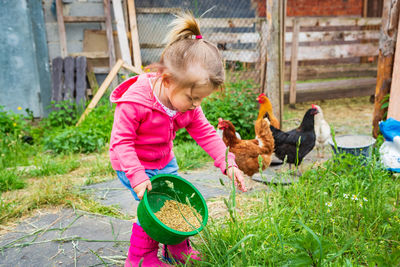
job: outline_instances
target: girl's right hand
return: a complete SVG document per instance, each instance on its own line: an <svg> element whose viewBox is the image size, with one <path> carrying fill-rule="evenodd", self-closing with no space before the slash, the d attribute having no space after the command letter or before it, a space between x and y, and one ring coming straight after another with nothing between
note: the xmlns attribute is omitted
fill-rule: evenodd
<svg viewBox="0 0 400 267"><path fill-rule="evenodd" d="M152 190L152 186L150 180L146 180L135 187L133 189L137 195L140 200L142 200L144 194L147 188L150 192Z"/></svg>

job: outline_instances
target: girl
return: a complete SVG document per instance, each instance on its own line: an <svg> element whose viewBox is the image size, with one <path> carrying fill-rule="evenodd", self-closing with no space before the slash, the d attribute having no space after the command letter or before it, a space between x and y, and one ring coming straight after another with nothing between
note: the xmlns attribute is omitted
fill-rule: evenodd
<svg viewBox="0 0 400 267"><path fill-rule="evenodd" d="M206 119L200 106L203 99L222 86L224 79L224 71L221 56L216 46L203 39L197 22L191 14L181 14L172 22L173 27L168 37L168 43L161 56L160 62L152 65L157 69L157 73L148 73L136 76L125 81L112 92L110 98L113 103L117 103L110 143L110 157L112 165L122 183L131 190L133 196L138 201L142 198L145 191L152 189L149 178L157 174L177 174L178 166L172 150L173 140L178 129L185 128L200 146L213 158L215 166L220 168L222 172L235 181L240 190L246 191L242 172L237 167L232 153L228 153L228 166L227 170L225 156L226 146ZM141 227L139 221L133 224L131 243L126 261L125 266L137 266L143 258L142 266L168 266L157 258L158 243L147 235ZM167 260L185 261L187 255L196 260L200 260L199 253L191 248L189 240L185 240L182 244L163 246L163 257Z"/></svg>

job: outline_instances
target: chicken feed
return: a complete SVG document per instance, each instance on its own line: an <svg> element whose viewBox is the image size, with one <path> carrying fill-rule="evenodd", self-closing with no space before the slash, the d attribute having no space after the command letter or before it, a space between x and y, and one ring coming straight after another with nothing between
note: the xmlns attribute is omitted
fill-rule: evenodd
<svg viewBox="0 0 400 267"><path fill-rule="evenodd" d="M174 200L166 200L163 207L159 211L154 214L162 223L171 228L178 231L185 232L190 232L201 227L202 216L192 207L186 204L181 203Z"/></svg>

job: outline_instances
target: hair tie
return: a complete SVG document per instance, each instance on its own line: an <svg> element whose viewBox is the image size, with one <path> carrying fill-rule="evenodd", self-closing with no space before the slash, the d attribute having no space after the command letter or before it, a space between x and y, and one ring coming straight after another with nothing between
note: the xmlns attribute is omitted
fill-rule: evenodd
<svg viewBox="0 0 400 267"><path fill-rule="evenodd" d="M202 39L203 38L202 35L192 35L192 39Z"/></svg>

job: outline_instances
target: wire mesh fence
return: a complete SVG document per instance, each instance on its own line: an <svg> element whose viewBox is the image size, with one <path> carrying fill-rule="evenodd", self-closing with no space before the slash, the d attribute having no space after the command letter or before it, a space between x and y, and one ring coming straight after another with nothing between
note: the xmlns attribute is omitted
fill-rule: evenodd
<svg viewBox="0 0 400 267"><path fill-rule="evenodd" d="M233 82L239 80L252 80L258 87L260 83L261 69L263 65L260 55L261 44L262 37L260 33L260 20L257 16L257 7L250 1L237 0L219 1L208 0L202 1L181 1L177 0L161 1L137 1L137 19L143 66L158 61L165 44L164 39L169 30L168 26L174 18L174 14L184 11L192 11L200 23L200 27L203 38L215 44L221 52L224 61L226 72L227 82Z"/></svg>

